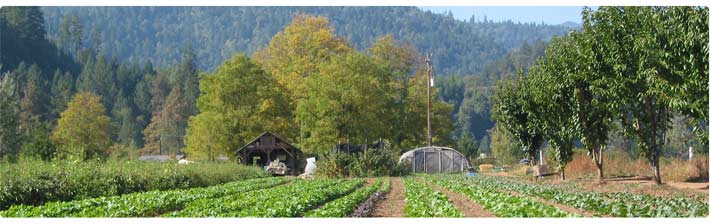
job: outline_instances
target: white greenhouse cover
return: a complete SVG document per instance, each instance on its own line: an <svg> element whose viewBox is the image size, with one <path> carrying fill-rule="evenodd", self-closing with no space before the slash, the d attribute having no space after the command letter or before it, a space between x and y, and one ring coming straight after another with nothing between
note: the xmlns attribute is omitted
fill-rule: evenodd
<svg viewBox="0 0 710 224"><path fill-rule="evenodd" d="M454 149L445 147L431 146L429 147L423 147L405 152L399 159L399 163L407 163L411 165L411 171L415 173L432 173L455 172L461 172L466 170L471 165L467 157Z"/></svg>

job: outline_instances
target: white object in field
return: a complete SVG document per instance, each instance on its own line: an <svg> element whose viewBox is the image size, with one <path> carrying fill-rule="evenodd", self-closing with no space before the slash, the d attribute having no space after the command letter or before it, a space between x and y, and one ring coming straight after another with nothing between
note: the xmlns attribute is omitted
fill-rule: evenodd
<svg viewBox="0 0 710 224"><path fill-rule="evenodd" d="M689 148L689 160L692 160L693 156L693 153L694 149L691 145Z"/></svg>
<svg viewBox="0 0 710 224"><path fill-rule="evenodd" d="M433 87L434 87L434 77L429 78L431 79L430 82L430 86Z"/></svg>
<svg viewBox="0 0 710 224"><path fill-rule="evenodd" d="M305 174L308 175L312 175L316 170L316 159L313 157L312 157L305 159L307 160L307 164L305 168Z"/></svg>
<svg viewBox="0 0 710 224"><path fill-rule="evenodd" d="M193 162L191 161L189 161L185 159L180 159L178 162L178 164L188 164Z"/></svg>

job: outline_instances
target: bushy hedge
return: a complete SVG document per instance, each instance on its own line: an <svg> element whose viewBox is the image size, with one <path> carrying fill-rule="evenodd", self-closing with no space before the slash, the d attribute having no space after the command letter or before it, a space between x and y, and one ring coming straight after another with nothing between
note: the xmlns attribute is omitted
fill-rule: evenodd
<svg viewBox="0 0 710 224"><path fill-rule="evenodd" d="M257 168L244 166L233 163L198 163L186 165L180 165L174 162L159 163L155 162L128 161L88 162L51 162L32 161L13 164L0 163L0 210L7 209L10 205L19 204L38 205L52 201L65 201L115 195L154 190L162 190L209 186L237 180L264 177L266 173Z"/></svg>
<svg viewBox="0 0 710 224"><path fill-rule="evenodd" d="M399 154L398 150L388 149L369 149L361 153L352 153L331 152L320 156L320 159L317 163L317 168L316 175L319 176L332 178L353 177L368 177L391 176L400 176L406 174L409 170L406 165L398 164Z"/></svg>

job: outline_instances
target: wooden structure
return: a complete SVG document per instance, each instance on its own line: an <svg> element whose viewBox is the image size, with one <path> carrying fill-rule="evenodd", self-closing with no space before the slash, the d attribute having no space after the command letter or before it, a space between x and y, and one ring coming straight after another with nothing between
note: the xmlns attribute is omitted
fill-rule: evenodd
<svg viewBox="0 0 710 224"><path fill-rule="evenodd" d="M264 132L241 148L237 150L240 162L246 165L256 165L260 167L264 167L269 165L269 163L277 159L288 167L288 173L294 175L302 173L303 169L304 159L303 153L296 147L287 142L286 140L276 135L269 132Z"/></svg>

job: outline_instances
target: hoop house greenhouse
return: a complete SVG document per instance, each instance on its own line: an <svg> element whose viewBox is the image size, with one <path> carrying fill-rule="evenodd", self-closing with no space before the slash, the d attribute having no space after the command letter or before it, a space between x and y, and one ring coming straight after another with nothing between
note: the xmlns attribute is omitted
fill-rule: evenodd
<svg viewBox="0 0 710 224"><path fill-rule="evenodd" d="M399 163L406 163L410 164L412 172L417 173L432 173L455 172L465 171L470 165L470 163L467 157L461 153L451 148L434 146L425 147L419 148L405 152L399 159Z"/></svg>

